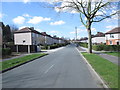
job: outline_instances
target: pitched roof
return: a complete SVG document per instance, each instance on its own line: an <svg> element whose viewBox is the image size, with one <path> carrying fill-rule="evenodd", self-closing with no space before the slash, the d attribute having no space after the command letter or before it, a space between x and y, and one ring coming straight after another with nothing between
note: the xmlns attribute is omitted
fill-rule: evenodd
<svg viewBox="0 0 120 90"><path fill-rule="evenodd" d="M96 37L104 37L105 35L105 34L101 32L97 32L97 34L93 36Z"/></svg>
<svg viewBox="0 0 120 90"><path fill-rule="evenodd" d="M19 30L14 32L15 33L22 33L31 32L43 35L41 33L35 30L33 29L35 28L24 27L26 28L23 28Z"/></svg>
<svg viewBox="0 0 120 90"><path fill-rule="evenodd" d="M117 27L113 29L105 33L108 34L120 33L120 27Z"/></svg>
<svg viewBox="0 0 120 90"><path fill-rule="evenodd" d="M52 38L53 37L49 35L45 32L41 32L42 35L47 36Z"/></svg>

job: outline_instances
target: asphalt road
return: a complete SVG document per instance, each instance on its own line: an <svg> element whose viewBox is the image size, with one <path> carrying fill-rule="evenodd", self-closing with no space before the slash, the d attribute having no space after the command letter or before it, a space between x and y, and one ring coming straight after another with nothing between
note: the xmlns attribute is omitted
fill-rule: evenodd
<svg viewBox="0 0 120 90"><path fill-rule="evenodd" d="M97 81L97 80L93 74L89 69L87 65L82 58L79 53L76 49L74 45L69 45L62 49L52 53L39 59L37 59L33 61L16 68L12 70L6 72L2 74L2 78L3 82L2 81L3 88L97 88L101 87L99 81Z"/></svg>

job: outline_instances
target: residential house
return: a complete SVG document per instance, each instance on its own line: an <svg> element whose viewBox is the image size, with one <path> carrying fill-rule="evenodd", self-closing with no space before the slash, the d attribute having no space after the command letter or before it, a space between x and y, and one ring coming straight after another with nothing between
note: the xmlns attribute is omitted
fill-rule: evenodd
<svg viewBox="0 0 120 90"><path fill-rule="evenodd" d="M54 36L53 39L54 44L59 44L59 38Z"/></svg>
<svg viewBox="0 0 120 90"><path fill-rule="evenodd" d="M59 38L59 43L64 44L65 42L65 40L61 38Z"/></svg>
<svg viewBox="0 0 120 90"><path fill-rule="evenodd" d="M92 37L92 44L96 45L101 44L105 44L106 42L105 38L105 34L101 32L97 32L97 34Z"/></svg>
<svg viewBox="0 0 120 90"><path fill-rule="evenodd" d="M40 45L44 42L41 42L41 38L43 38L43 35L39 32L35 30L34 29L33 27L29 28L30 27L26 27L24 28L14 32L14 43L16 46L17 52L26 52L26 51L30 53L31 52L35 52L40 51Z"/></svg>
<svg viewBox="0 0 120 90"><path fill-rule="evenodd" d="M87 43L88 43L88 38L86 37L83 38L82 39L81 37L80 42Z"/></svg>
<svg viewBox="0 0 120 90"><path fill-rule="evenodd" d="M106 43L106 45L120 45L120 27L117 27L105 33Z"/></svg>
<svg viewBox="0 0 120 90"><path fill-rule="evenodd" d="M44 43L45 45L49 45L53 44L53 37L49 35L45 32L42 32L42 35L44 35L45 42Z"/></svg>

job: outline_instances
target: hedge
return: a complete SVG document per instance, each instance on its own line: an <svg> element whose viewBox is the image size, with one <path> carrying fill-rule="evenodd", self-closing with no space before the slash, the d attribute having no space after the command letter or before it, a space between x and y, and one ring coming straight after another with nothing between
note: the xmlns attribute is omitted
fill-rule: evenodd
<svg viewBox="0 0 120 90"><path fill-rule="evenodd" d="M97 51L103 51L101 50L108 51L120 51L120 45L93 45L92 48Z"/></svg>
<svg viewBox="0 0 120 90"><path fill-rule="evenodd" d="M98 51L103 51L101 50L108 51L120 51L120 45L92 45L92 49ZM84 43L80 42L79 45L83 47L88 48L88 44L86 43Z"/></svg>
<svg viewBox="0 0 120 90"><path fill-rule="evenodd" d="M60 47L68 45L66 44L54 44L50 45L45 45L40 48L44 49L54 49Z"/></svg>
<svg viewBox="0 0 120 90"><path fill-rule="evenodd" d="M85 43L82 42L78 43L78 44L83 47L88 48L88 43Z"/></svg>
<svg viewBox="0 0 120 90"><path fill-rule="evenodd" d="M2 48L2 54L3 56L7 55L11 55L12 52L10 48Z"/></svg>

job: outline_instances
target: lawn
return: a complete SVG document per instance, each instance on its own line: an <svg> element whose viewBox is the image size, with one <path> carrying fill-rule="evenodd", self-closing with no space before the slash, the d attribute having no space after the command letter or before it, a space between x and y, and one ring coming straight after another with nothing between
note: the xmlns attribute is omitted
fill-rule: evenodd
<svg viewBox="0 0 120 90"><path fill-rule="evenodd" d="M0 63L0 71L4 70L11 67L21 64L34 59L47 55L47 54L42 53L40 54L33 54L21 57L9 60L1 62Z"/></svg>
<svg viewBox="0 0 120 90"><path fill-rule="evenodd" d="M120 57L120 52L105 52L105 54L111 55L115 56Z"/></svg>
<svg viewBox="0 0 120 90"><path fill-rule="evenodd" d="M110 88L118 88L118 66L115 64L114 64L111 62L95 54L83 53L82 53L84 57L85 57L95 70L105 81Z"/></svg>

